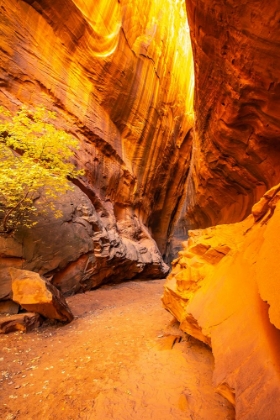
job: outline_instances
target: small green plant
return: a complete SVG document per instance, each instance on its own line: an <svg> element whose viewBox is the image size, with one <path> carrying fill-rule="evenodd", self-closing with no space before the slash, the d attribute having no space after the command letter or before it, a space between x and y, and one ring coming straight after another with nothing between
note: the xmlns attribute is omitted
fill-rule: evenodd
<svg viewBox="0 0 280 420"><path fill-rule="evenodd" d="M55 128L51 121L55 119L56 115L42 107L36 109L32 112L24 106L13 116L2 107L0 108L0 232L10 232L20 225L30 227L37 223L29 216L38 214L34 201L39 196L39 192L43 189L48 200L49 206L55 213L56 218L60 216L59 212L55 210L54 201L59 195L73 188L67 178L75 178L84 172L78 171L69 160L74 154L74 150L78 148L78 141L64 131Z"/></svg>

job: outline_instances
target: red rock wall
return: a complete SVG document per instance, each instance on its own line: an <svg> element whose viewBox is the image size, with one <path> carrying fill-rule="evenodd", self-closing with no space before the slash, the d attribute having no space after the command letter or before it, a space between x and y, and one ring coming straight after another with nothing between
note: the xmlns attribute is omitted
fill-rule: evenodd
<svg viewBox="0 0 280 420"><path fill-rule="evenodd" d="M280 29L280 6L278 1L264 2L247 0L233 1L186 0L195 62L195 122L191 164L187 184L187 198L182 209L180 222L184 226L207 228L190 231L188 241L183 242L183 248L173 263L173 269L166 282L163 300L164 306L178 319L183 330L212 348L215 364L213 380L218 392L225 396L235 407L237 420L267 420L280 418L280 367L278 354L280 349L280 310L279 264L280 192L280 145L279 141L280 123L280 57L279 53ZM252 207L252 214L246 218Z"/></svg>
<svg viewBox="0 0 280 420"><path fill-rule="evenodd" d="M76 194L65 196L58 205L65 212L59 227L50 216L31 232L25 232L17 241L23 244L23 253L14 251L13 258L28 268L50 276L59 284L65 283L64 270L69 270L66 290L77 290L81 281L86 289L110 279L132 278L137 274L160 277L166 274L166 268L150 235L155 237L161 251L165 252L166 238L171 235L178 212L182 205L191 148L192 106L192 58L185 11L182 2L150 0L146 2L123 0L96 1L66 0L60 1L2 0L0 10L1 45L0 52L0 103L14 112L22 103L32 106L43 105L58 113L57 125L79 138L81 146L76 159L78 165L86 170L86 176L77 182Z"/></svg>
<svg viewBox="0 0 280 420"><path fill-rule="evenodd" d="M280 389L279 385L280 365L279 359L280 343L280 312L279 307L280 291L278 263L279 259L280 184L266 193L264 197L253 208L253 214L241 222L235 224L221 225L205 229L190 231L190 236L179 256L173 263L173 269L166 282L163 302L165 306L179 321L183 330L212 347L215 363L213 381L219 392L236 406L236 420L249 420L253 419L268 420L280 418Z"/></svg>
<svg viewBox="0 0 280 420"><path fill-rule="evenodd" d="M251 207L263 194L266 190L280 181L280 145L279 141L280 125L280 57L279 53L280 31L280 6L277 0L268 2L245 0L233 1L186 0L195 62L195 104L196 116L192 166L189 182L186 218L190 226L201 227L224 223L239 221L249 214Z"/></svg>

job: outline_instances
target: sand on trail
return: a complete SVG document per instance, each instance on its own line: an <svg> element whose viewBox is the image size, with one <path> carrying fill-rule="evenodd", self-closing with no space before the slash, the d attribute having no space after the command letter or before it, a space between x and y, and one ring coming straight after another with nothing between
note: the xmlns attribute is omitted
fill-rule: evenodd
<svg viewBox="0 0 280 420"><path fill-rule="evenodd" d="M213 359L212 353L207 347L181 332L172 316L162 308L160 299L163 289L163 280L135 281L114 285L105 286L97 290L73 296L67 299L76 319L69 325L47 325L27 334L18 332L0 336L0 420L75 420L79 419L100 420L234 420L234 410L226 400L216 393L212 385Z"/></svg>

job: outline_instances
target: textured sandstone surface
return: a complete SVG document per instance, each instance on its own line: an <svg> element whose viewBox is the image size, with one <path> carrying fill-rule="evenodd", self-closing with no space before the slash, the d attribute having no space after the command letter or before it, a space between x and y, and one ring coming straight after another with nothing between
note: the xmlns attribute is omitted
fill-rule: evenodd
<svg viewBox="0 0 280 420"><path fill-rule="evenodd" d="M38 273L33 272L26 270L21 270L14 268L9 269L12 280L12 299L22 307L28 311L38 313L47 318L59 320L65 322L71 322L74 317L67 303L61 293L50 283L40 277Z"/></svg>
<svg viewBox="0 0 280 420"><path fill-rule="evenodd" d="M146 227L135 217L126 218L126 223L117 221L113 214L112 203L106 202L107 211L97 212L91 201L76 187L74 192L69 192L62 197L56 207L64 214L60 219L54 219L52 212L44 213L43 220L32 229L22 228L9 243L12 250L10 259L8 252L2 254L3 267L1 273L2 295L4 299L11 297L11 281L9 273L9 265L34 271L43 275L65 294L67 295L97 287L104 282L119 281L136 277L159 278L168 273L168 268L163 262L156 244L152 239ZM47 203L42 202L42 208L46 207Z"/></svg>
<svg viewBox="0 0 280 420"><path fill-rule="evenodd" d="M250 419L268 420L280 417L280 389L279 384L280 372L279 353L280 349L279 274L278 259L280 215L280 184L266 193L264 197L253 208L252 215L240 223L218 226L201 230L190 231L190 236L178 258L173 264L173 269L166 283L163 299L164 306L179 320L182 329L196 338L211 346L215 360L215 369L213 379L218 391L236 405L236 419Z"/></svg>
<svg viewBox="0 0 280 420"><path fill-rule="evenodd" d="M181 1L160 2L153 0L144 3L139 0L100 0L96 1L64 0L60 2L22 0L18 1L2 0L0 10L0 103L13 112L23 103L30 106L43 105L57 113L57 126L76 136L80 141L81 147L75 158L78 166L86 170L85 176L76 182L75 193L61 198L57 205L64 210L63 218L58 221L50 216L41 218L34 232L22 232L14 240L1 238L0 266L3 271L1 277L1 296L9 297L9 281L6 267L10 265L35 270L51 278L60 289L67 293L93 287L109 280L130 279L141 273L141 277L164 277L168 270L151 235L155 238L161 252L166 254L166 239L171 235L182 205L191 150L192 104L193 77L192 72L192 56L184 6ZM172 254L172 247L169 242L167 253Z"/></svg>
<svg viewBox="0 0 280 420"><path fill-rule="evenodd" d="M279 161L280 157L279 139L280 127L280 57L279 53L280 31L280 9L278 0L267 2L246 0L234 1L186 0L194 54L195 68L195 102L196 118L192 162L189 179L186 217L191 228L212 226L218 223L226 223L240 221L249 214L252 206L267 190L280 181Z"/></svg>
<svg viewBox="0 0 280 420"><path fill-rule="evenodd" d="M0 334L5 334L13 332L29 332L40 326L44 320L38 313L27 312L19 314L15 314L8 317L0 316Z"/></svg>

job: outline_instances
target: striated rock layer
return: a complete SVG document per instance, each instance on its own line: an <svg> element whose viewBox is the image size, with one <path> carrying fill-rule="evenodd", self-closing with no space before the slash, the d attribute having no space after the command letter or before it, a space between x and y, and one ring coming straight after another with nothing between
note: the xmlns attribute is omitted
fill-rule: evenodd
<svg viewBox="0 0 280 420"><path fill-rule="evenodd" d="M181 1L135 0L92 0L85 2L81 0L66 0L60 1L2 0L0 10L0 104L14 112L21 104L42 105L58 114L56 125L79 138L81 146L76 156L76 164L86 170L85 176L77 181L74 193L67 194L56 204L63 212L63 217L57 220L50 214L41 218L39 224L31 231L22 231L14 238L1 238L0 264L1 268L1 295L8 297L10 288L7 266L34 270L46 276L65 293L88 289L110 280L129 279L139 275L148 278L165 276L168 270L151 235L155 238L161 252L165 253L166 239L171 236L183 202L191 151L192 103L192 56L184 6Z"/></svg>
<svg viewBox="0 0 280 420"><path fill-rule="evenodd" d="M279 306L280 292L278 258L279 253L280 199L280 184L267 192L261 200L253 207L252 214L241 223L221 225L203 230L189 231L190 236L179 256L173 263L173 269L166 282L163 300L164 305L179 321L183 330L212 347L215 360L214 382L218 391L236 406L236 418L244 420L268 420L280 418L280 363L279 359L280 343L280 311Z"/></svg>
<svg viewBox="0 0 280 420"><path fill-rule="evenodd" d="M183 330L211 347L215 358L215 368L213 380L218 392L224 395L236 407L236 418L244 420L268 420L280 418L280 365L279 361L280 339L280 313L279 309L280 293L278 264L280 216L280 149L279 144L280 122L280 58L279 54L280 34L280 5L276 0L266 3L248 0L232 1L186 0L195 64L195 121L193 137L192 158L187 183L187 196L179 217L179 237L184 240L182 233L187 225L191 228L204 228L222 223L236 223L189 231L189 240L183 243L184 248L173 263L173 269L166 283L163 299L164 306L179 320Z"/></svg>
<svg viewBox="0 0 280 420"><path fill-rule="evenodd" d="M188 193L186 215L189 227L206 227L221 223L241 221L248 215L253 204L258 201L267 189L280 182L280 146L279 142L280 124L280 57L279 53L280 33L280 6L277 0L265 2L247 0L235 1L186 0L195 64L195 103L196 117L192 164L188 184Z"/></svg>

